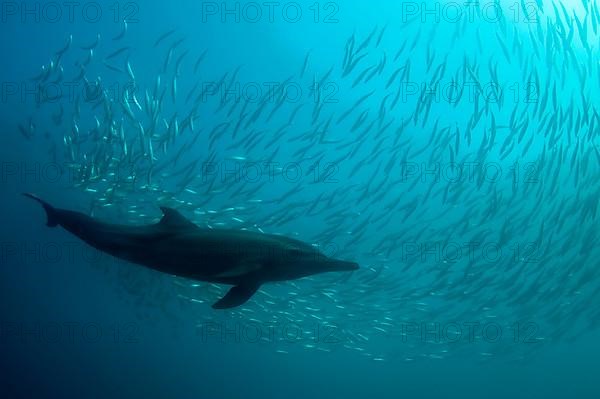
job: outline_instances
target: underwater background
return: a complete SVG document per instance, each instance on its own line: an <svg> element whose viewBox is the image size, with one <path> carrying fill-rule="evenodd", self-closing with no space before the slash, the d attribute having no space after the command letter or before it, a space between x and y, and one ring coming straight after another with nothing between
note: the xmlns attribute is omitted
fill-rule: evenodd
<svg viewBox="0 0 600 399"><path fill-rule="evenodd" d="M178 398L331 397L490 397L598 397L600 289L597 210L600 191L598 88L600 83L599 8L597 1L565 0L454 2L446 1L186 2L2 2L1 212L0 343L2 397L174 397ZM263 286L245 305L227 311L210 308L228 287L165 275L100 254L63 230L47 228L41 208L20 195L32 191L56 206L122 224L154 223L161 217L159 206L172 206L201 227L241 229L290 236L315 245L329 255L358 262L362 268L352 273L332 273Z"/></svg>

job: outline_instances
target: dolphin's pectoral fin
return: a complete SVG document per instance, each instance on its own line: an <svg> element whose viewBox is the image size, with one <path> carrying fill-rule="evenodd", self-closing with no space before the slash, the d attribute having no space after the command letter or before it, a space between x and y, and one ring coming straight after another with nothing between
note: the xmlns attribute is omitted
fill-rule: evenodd
<svg viewBox="0 0 600 399"><path fill-rule="evenodd" d="M255 281L242 282L242 283L231 288L224 297L211 306L215 309L224 309L231 308L239 306L243 304L247 301L253 296L260 286L260 283Z"/></svg>
<svg viewBox="0 0 600 399"><path fill-rule="evenodd" d="M169 228L199 228L195 224L190 221L175 209L167 207L160 207L161 211L163 212L163 216L159 223L161 226Z"/></svg>

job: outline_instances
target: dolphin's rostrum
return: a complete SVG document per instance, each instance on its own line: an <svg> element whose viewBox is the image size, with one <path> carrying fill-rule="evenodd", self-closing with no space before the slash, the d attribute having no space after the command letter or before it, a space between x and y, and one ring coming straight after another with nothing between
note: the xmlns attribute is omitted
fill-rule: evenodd
<svg viewBox="0 0 600 399"><path fill-rule="evenodd" d="M289 280L320 273L335 271L352 271L358 269L358 263L337 260L326 256L311 245L287 237L241 230L205 229L198 227L173 208L161 207L164 216L158 223L144 226L130 226L105 223L79 212L55 208L35 195L27 193L23 195L40 202L47 213L47 226L54 227L59 225L97 249L122 259L167 273L201 281L233 285L226 295L211 306L220 309L236 307L246 302L264 282Z"/></svg>

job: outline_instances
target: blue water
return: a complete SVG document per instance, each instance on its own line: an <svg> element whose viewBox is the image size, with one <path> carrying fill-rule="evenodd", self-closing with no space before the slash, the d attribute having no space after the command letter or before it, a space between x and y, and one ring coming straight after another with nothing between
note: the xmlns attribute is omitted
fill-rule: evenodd
<svg viewBox="0 0 600 399"><path fill-rule="evenodd" d="M157 2L81 2L70 17L67 2L2 2L2 59L1 155L0 390L5 398L171 397L178 398L344 397L348 398L449 397L529 398L598 397L599 319L598 231L596 213L578 213L598 206L598 123L571 129L554 141L547 122L555 114L566 125L587 114L594 121L599 76L595 2L562 1L573 29L569 53L555 40L549 62L546 54L548 29L559 29L551 2L523 2L538 18L529 22L520 3L499 2L507 17L502 20L453 14L465 4L442 2L310 2L276 3L271 17L266 3L181 1L169 5ZM202 226L259 229L322 244L339 257L358 261L362 268L347 279L332 275L267 286L240 310L219 312L208 306L226 291L161 274L103 256L63 230L46 228L40 208L19 194L32 191L57 206L128 224L157 222L160 204L168 203ZM231 137L228 132L210 144L209 131L224 120L236 122L241 106L229 118L217 110L219 95L199 105L196 133L187 130L165 154L156 144L156 157L167 161L148 189L143 168L138 182L112 197L106 195L106 185L71 173L67 165L98 158L89 143L71 160L63 138L72 134L75 120L81 133L93 128L104 107L63 97L52 103L36 104L33 79L72 35L73 41L63 58L62 88L80 72L74 61L83 59L99 33L101 38L85 76L116 88L114 122L123 124L128 139L139 134L119 105L127 74L122 54L106 61L121 73L103 66L102 58L127 45L141 103L160 73L166 92L157 131L164 132L175 112L180 125L192 108L183 99L198 81L214 83L238 67L241 89L262 89L291 76L306 104L292 126L254 147L239 141L259 131L276 132L288 119L299 102L286 103L280 111ZM362 138L367 122L353 131L352 125L365 109L372 120L378 118L390 75L410 59L410 83L428 85L437 65L446 64L444 83L468 75L465 64L486 83L494 81L489 72L495 67L507 96L501 106L493 102L472 131L472 143L465 136L475 100L455 105L439 102L403 131L397 152L392 145L398 124L412 118L419 94L409 94ZM253 160L303 166L300 181L279 176L236 185L219 175L209 191L206 180L195 180L189 191L177 190L183 166L213 157L222 169ZM445 185L432 187L424 165L434 157L448 166L451 159L483 162L500 169L503 179L460 185L455 202L442 200ZM500 262L487 262L476 249L474 264L465 255L449 266L430 253L412 262L404 257L421 243L478 241L500 242L503 252ZM354 34L356 48L376 28L365 58L348 77L343 76L344 47ZM324 141L293 140L293 136L317 134L332 113L334 121L368 92L374 92L344 123L327 130ZM530 120L530 128L505 159L501 147L508 134L520 134L506 129L515 107L518 121ZM324 78L326 102L315 128L311 84ZM534 103L553 104L551 85L557 86L560 114L547 105L541 114L528 105L527 95L537 74ZM386 57L385 72L351 87L358 74ZM401 180L406 146L422 181ZM335 168L315 180L307 165L311 154ZM500 337L491 332L470 341L466 325L499 327ZM171 101L174 63L186 50L187 54L177 81L177 102ZM197 133L200 140L175 163L168 160ZM169 63L169 72L161 73L169 45L184 37ZM535 242L535 262L522 266L527 254L513 252ZM494 123L498 130L495 145L478 154ZM462 328L460 343L452 343L454 326ZM534 36L541 57L534 58L530 31ZM154 47L157 38L174 28L176 32ZM194 63L205 49L207 54L194 75ZM392 126L379 137L375 132L393 118ZM376 244L401 232L395 244ZM51 121L62 105L64 113L59 124ZM499 46L497 37L506 38L508 55ZM515 35L521 42L522 58L513 45ZM129 172L121 169L115 181L123 182ZM354 142L360 142L355 153L345 157ZM125 36L114 41L127 19ZM308 52L310 61L304 74L300 74ZM508 225L508 239L497 238ZM451 136L460 128L460 144ZM579 29L573 19L588 21ZM406 50L393 60L403 42ZM445 145L436 153L439 136ZM391 157L394 168L384 172ZM175 193L167 199L159 190Z"/></svg>

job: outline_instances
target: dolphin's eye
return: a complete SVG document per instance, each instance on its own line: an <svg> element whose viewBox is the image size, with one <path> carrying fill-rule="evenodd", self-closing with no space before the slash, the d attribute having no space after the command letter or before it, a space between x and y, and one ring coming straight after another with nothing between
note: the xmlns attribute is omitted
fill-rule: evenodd
<svg viewBox="0 0 600 399"><path fill-rule="evenodd" d="M289 248L287 251L287 255L289 259L296 259L300 257L301 256L301 252L299 248L292 247L294 248Z"/></svg>

